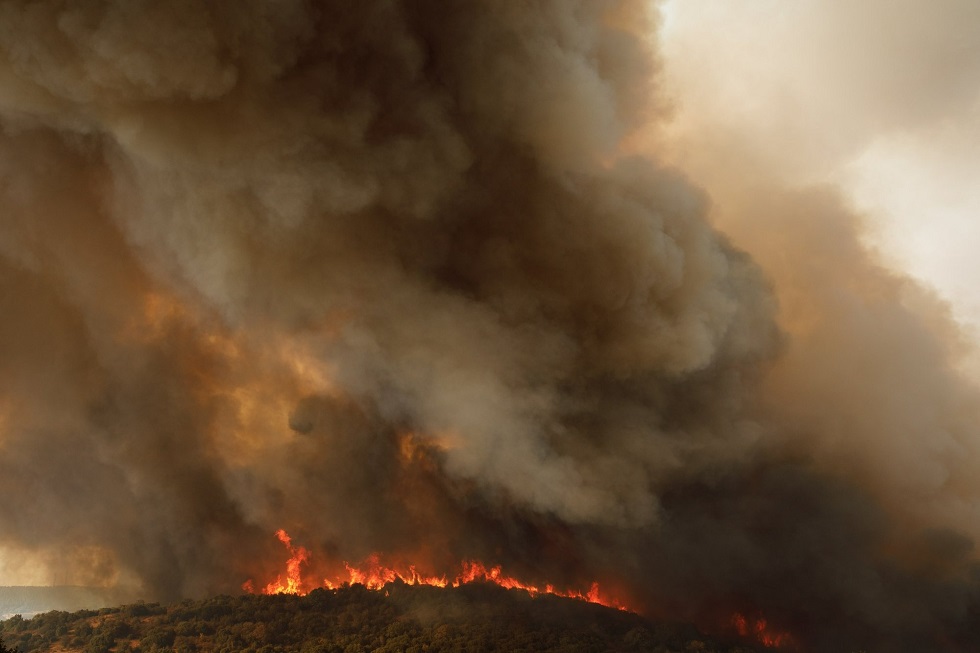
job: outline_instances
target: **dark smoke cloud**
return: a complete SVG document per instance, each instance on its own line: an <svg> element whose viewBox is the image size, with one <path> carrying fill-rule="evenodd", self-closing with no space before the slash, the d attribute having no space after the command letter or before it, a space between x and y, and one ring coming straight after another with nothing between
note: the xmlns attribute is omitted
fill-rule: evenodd
<svg viewBox="0 0 980 653"><path fill-rule="evenodd" d="M545 581L607 581L648 611L721 627L733 610L762 610L818 651L863 644L908 651L970 639L968 611L977 609L971 533L957 525L975 506L972 391L953 373L955 330L913 284L880 271L861 249L832 193L784 196L759 215L787 209L809 215L810 232L770 233L785 270L762 257L784 302L781 331L772 286L756 263L706 223L707 197L680 174L651 159L621 155L622 143L663 113L654 42L656 18L642 2L404 2L277 3L10 2L0 5L0 207L0 426L3 544L63 559L59 573L79 582L132 584L145 596L165 598L235 590L244 578L274 574L282 554L271 533L282 526L322 558L357 560L375 550L441 567L475 555ZM939 451L920 467L922 449Z"/></svg>

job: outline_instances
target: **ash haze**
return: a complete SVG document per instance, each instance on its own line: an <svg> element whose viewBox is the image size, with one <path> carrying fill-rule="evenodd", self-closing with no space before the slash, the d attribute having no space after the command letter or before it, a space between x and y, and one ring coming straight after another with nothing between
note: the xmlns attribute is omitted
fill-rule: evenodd
<svg viewBox="0 0 980 653"><path fill-rule="evenodd" d="M273 576L282 563L278 527L312 550L311 567L385 552L438 572L465 558L487 560L539 583L604 582L646 613L724 630L734 612L764 615L808 650L967 651L980 645L978 389L964 372L972 344L941 297L871 252L866 224L855 211L861 158L909 130L924 129L976 102L976 70L977 25L972 3L745 3L716 59L690 21L699 4L554 0L523 3L480 1L265 2L40 2L0 2L0 486L0 530L9 578L51 583L117 586L156 600L237 591L244 579ZM777 58L803 42L811 48L789 87L753 57ZM771 17L814 33L753 36L745 14ZM909 55L905 30L923 34L923 47Z"/></svg>
<svg viewBox="0 0 980 653"><path fill-rule="evenodd" d="M929 5L920 2L865 0L861 2L744 0L731 3L672 0L663 4L662 48L675 112L669 128L670 159L691 172L715 199L717 220L730 232L737 232L729 201L739 186L774 184L789 187L834 183L861 217L862 238L889 267L915 276L951 300L954 316L974 337L980 325L980 307L974 287L980 271L975 253L980 237L977 215L980 210L980 160L974 155L980 144L980 9L976 2L951 0ZM973 358L971 374L980 371Z"/></svg>

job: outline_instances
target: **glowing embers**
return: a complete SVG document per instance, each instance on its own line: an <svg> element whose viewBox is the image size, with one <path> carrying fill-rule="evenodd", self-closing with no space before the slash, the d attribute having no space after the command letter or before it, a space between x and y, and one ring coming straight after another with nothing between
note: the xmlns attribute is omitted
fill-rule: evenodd
<svg viewBox="0 0 980 653"><path fill-rule="evenodd" d="M412 585L423 585L441 587L455 587L474 582L491 583L507 589L521 589L532 595L548 594L581 600L623 610L629 610L623 603L602 593L598 583L593 583L587 591L572 589L559 589L550 584L539 586L526 583L514 577L504 574L500 566L489 567L478 561L462 561L455 576L420 573L414 565L399 567L384 564L380 554L375 553L356 566L344 561L345 572L323 579L320 586L330 589L335 589L348 584L359 584L373 590L379 590L389 583L400 582ZM302 579L301 567L309 561L309 551L303 547L293 545L286 531L280 530L276 534L290 552L285 577L281 575L261 590L264 594L304 594L314 587ZM248 592L255 592L254 583L250 579L241 587Z"/></svg>
<svg viewBox="0 0 980 653"><path fill-rule="evenodd" d="M739 636L754 639L767 648L775 648L794 647L793 637L787 632L774 630L764 617L759 616L754 619L747 619L742 613L735 613L731 619L731 624Z"/></svg>

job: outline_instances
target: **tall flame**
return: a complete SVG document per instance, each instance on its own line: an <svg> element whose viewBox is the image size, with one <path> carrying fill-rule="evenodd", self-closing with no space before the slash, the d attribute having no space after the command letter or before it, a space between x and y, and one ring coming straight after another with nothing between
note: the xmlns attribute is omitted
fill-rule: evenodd
<svg viewBox="0 0 980 653"><path fill-rule="evenodd" d="M277 576L276 580L267 584L263 590L263 594L303 594L307 593L303 588L301 568L309 559L309 551L301 546L293 546L289 535L283 529L279 529L276 533L277 538L283 543L291 555L287 561L285 580L282 575ZM254 594L253 582L249 580L242 585L243 590Z"/></svg>
<svg viewBox="0 0 980 653"><path fill-rule="evenodd" d="M577 599L626 611L630 610L624 603L603 593L598 583L594 581L588 590L560 589L550 584L541 586L528 583L503 573L502 566L488 566L476 560L465 560L460 563L458 573L450 579L447 575L423 574L413 565L400 567L385 565L380 554L374 553L357 565L344 561L345 572L323 579L321 586L328 589L336 589L345 585L359 584L373 590L380 590L390 583L401 582L411 585L423 585L441 587L455 587L476 582L491 583L507 589L521 589L533 596L544 594ZM306 594L310 586L303 581L301 567L309 561L309 551L303 547L293 545L290 536L281 528L276 534L286 547L290 555L285 576L280 575L261 591L265 594ZM255 593L254 584L251 579L242 585L244 591Z"/></svg>

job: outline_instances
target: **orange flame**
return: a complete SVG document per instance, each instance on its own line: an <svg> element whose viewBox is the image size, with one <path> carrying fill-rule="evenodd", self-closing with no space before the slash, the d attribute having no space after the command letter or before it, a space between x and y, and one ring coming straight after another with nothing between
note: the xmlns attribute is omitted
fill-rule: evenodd
<svg viewBox="0 0 980 653"><path fill-rule="evenodd" d="M309 551L301 546L293 546L290 537L283 529L279 529L276 533L277 538L285 545L290 554L287 564L285 581L281 575L277 576L276 580L266 585L263 591L264 594L289 594L300 595L308 593L303 588L301 566L309 560ZM242 585L243 590L250 593L254 593L253 581L249 580Z"/></svg>
<svg viewBox="0 0 980 653"><path fill-rule="evenodd" d="M410 566L405 570L397 571L380 563L380 554L372 554L360 566L355 567L345 561L344 565L347 571L347 577L339 576L332 579L323 579L323 587L330 589L336 589L346 584L361 584L369 589L378 590L383 588L386 584L398 581L413 585L426 585L444 587L448 584L445 577L421 575L414 566Z"/></svg>
<svg viewBox="0 0 980 653"><path fill-rule="evenodd" d="M760 616L754 620L750 620L740 613L735 613L731 619L732 625L740 636L753 638L767 648L781 648L793 645L793 639L790 633L772 629L765 618Z"/></svg>
<svg viewBox="0 0 980 653"><path fill-rule="evenodd" d="M357 566L344 562L346 573L323 579L322 586L328 589L336 589L345 585L359 584L373 590L379 590L388 584L398 581L411 585L423 585L441 587L455 587L476 582L492 583L507 589L521 589L534 596L544 594L576 599L628 611L628 607L618 600L603 594L598 583L594 581L587 591L572 589L557 589L552 585L536 586L504 574L500 565L489 567L476 560L463 561L460 565L460 572L450 581L447 576L421 574L413 564L400 569L382 564L380 554L374 553ZM309 553L304 547L293 546L286 531L280 530L275 534L286 546L290 554L285 582L281 575L261 591L266 594L307 594L299 568L309 560ZM242 585L244 591L255 593L253 584L251 580Z"/></svg>

